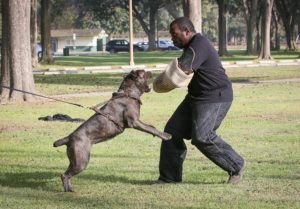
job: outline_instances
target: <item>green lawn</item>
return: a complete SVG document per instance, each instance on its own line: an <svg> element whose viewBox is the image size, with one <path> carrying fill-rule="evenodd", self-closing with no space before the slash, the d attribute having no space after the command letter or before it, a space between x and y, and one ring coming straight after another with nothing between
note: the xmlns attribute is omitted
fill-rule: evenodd
<svg viewBox="0 0 300 209"><path fill-rule="evenodd" d="M50 67L65 67L72 66L70 67L99 66L117 66L128 65L129 61L129 53L121 53L119 54L108 55L90 56L66 56L56 57L54 65L42 65L37 68L40 69L46 69ZM180 51L175 51L159 52L135 52L135 64L139 65L143 64L144 65L151 66L157 64L165 63L165 64L170 62L170 60L176 57L179 57L182 52ZM241 50L229 50L230 56L222 57L222 61L227 61L231 62L238 61L248 61L257 59L258 55L245 55L245 51ZM299 52L295 52L275 51L271 53L275 60L282 59L299 59Z"/></svg>
<svg viewBox="0 0 300 209"><path fill-rule="evenodd" d="M264 84L234 83L235 99L231 110L219 130L219 134L237 150L245 159L247 163L244 179L240 184L234 186L225 184L228 175L212 163L187 141L188 153L184 166L183 183L174 185L150 185L158 176L158 165L160 145L160 139L135 130L129 130L109 141L94 146L88 168L82 173L73 178L75 193L63 193L59 175L66 169L68 162L65 151L65 147L53 148L52 143L59 138L65 136L75 129L80 124L76 123L39 121L37 117L59 113L87 119L93 112L57 102L40 102L1 106L0 117L0 208L5 209L76 208L80 209L105 208L109 209L120 208L128 209L175 208L221 208L230 209L234 208L247 209L300 208L300 93L299 95L300 83L270 83ZM153 125L162 130L167 120L186 93L186 89L178 89L166 94L148 93L142 97L143 103L141 113L142 120ZM286 78L299 77L299 69L283 67L281 71L269 69L254 74L244 69L230 73L233 80L248 81L265 78ZM46 93L47 85L53 94L58 94L62 91L53 87L61 85L58 78L45 77L45 80L38 78L37 82L42 93ZM101 77L98 87L108 86L107 91L117 88L118 82L122 79L120 74L114 75L106 74ZM89 106L106 100L108 96L71 99L67 100ZM77 77L78 86L89 87L95 80ZM64 77L65 85L72 87L74 83L68 83Z"/></svg>
<svg viewBox="0 0 300 209"><path fill-rule="evenodd" d="M64 94L69 93L92 92L111 92L116 90L121 81L123 77L124 73L100 73L98 74L73 74L51 75L35 75L35 80L36 86L38 91L43 93L47 95ZM284 67L264 67L242 68L230 68L226 70L230 78L234 82L254 82L262 80L271 80L293 78L300 78L300 66L286 66ZM154 78L159 74L156 72L153 77Z"/></svg>

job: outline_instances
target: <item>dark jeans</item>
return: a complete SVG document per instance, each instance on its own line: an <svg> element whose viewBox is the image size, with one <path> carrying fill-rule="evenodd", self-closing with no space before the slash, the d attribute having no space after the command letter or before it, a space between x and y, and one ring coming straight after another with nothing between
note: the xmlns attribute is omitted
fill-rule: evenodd
<svg viewBox="0 0 300 209"><path fill-rule="evenodd" d="M226 115L231 105L231 102L217 103L200 103L191 99L187 96L179 106L167 123L164 131L168 133L172 134L172 139L167 141L162 141L159 167L160 175L159 179L168 182L182 182L182 166L186 156L187 149L183 139L192 139L191 143L195 146L207 157L218 166L227 171L229 175L234 175L238 173L244 164L244 160L238 153L234 151L232 147L220 138L216 133L217 129Z"/></svg>

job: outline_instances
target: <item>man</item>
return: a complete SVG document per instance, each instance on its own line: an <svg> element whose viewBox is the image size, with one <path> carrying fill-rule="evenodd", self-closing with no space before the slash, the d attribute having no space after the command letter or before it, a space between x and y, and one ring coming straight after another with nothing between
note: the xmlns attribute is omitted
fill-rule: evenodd
<svg viewBox="0 0 300 209"><path fill-rule="evenodd" d="M210 41L200 34L196 32L192 23L188 18L182 17L174 20L170 25L170 32L174 45L184 50L183 54L178 60L178 65L181 70L187 74L194 74L188 86L188 93L187 95L168 121L165 128L165 132L172 134L172 139L168 141L162 141L159 167L160 175L157 183L174 183L182 181L182 166L185 159L187 150L184 139L191 139L191 143L200 151L213 162L224 170L228 172L229 176L228 183L233 184L238 183L241 179L245 163L242 157L228 144L219 137L216 132L229 109L233 99L232 85L223 68L217 52L211 44Z"/></svg>

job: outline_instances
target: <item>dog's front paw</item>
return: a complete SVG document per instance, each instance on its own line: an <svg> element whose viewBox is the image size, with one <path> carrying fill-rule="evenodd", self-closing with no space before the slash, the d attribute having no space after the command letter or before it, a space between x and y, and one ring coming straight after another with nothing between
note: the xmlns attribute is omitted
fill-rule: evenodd
<svg viewBox="0 0 300 209"><path fill-rule="evenodd" d="M172 137L172 135L168 133L164 132L161 134L161 139L166 140L170 140Z"/></svg>

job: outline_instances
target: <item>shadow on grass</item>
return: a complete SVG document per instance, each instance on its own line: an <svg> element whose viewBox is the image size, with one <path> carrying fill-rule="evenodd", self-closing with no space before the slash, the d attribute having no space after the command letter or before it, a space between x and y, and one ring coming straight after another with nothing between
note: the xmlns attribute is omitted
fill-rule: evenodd
<svg viewBox="0 0 300 209"><path fill-rule="evenodd" d="M35 83L46 84L53 84L74 85L97 86L113 86L116 88L120 85L123 79L125 74L123 73L114 73L108 74L105 73L101 74L92 74L60 75L34 75ZM267 76L263 77L234 77L230 78L232 82L237 83L254 83L254 81L259 80L266 79L269 77ZM160 74L158 73L153 73L153 77L152 78L149 82L150 83Z"/></svg>
<svg viewBox="0 0 300 209"><path fill-rule="evenodd" d="M12 173L10 172L0 173L1 177L0 178L0 185L3 186L17 188L23 188L25 187L33 189L41 188L45 188L49 180L58 177L58 174L54 172L42 172L39 171L35 172L20 172Z"/></svg>
<svg viewBox="0 0 300 209"><path fill-rule="evenodd" d="M231 82L236 83L245 83L254 84L258 82L256 81L262 80L266 80L270 77L266 76L260 77L256 76L258 77L232 77L230 78Z"/></svg>
<svg viewBox="0 0 300 209"><path fill-rule="evenodd" d="M56 57L55 60L55 65L70 66L117 66L128 65L129 63L129 53L119 53L121 54L116 54L105 56L78 56L60 57ZM179 56L179 52L136 52L135 55L135 63L138 64L149 64L166 63L170 62L171 59Z"/></svg>
<svg viewBox="0 0 300 209"><path fill-rule="evenodd" d="M155 183L157 179L149 180L143 180L131 179L127 177L114 175L110 175L96 174L97 175L91 174L84 174L86 175L78 176L78 177L82 179L92 180L104 182L116 183L118 182L123 184L142 185L150 185L148 186L155 185L171 185L190 184L197 184L202 185L207 184L211 185L216 184L222 184L225 182L223 181L201 181L199 178L199 181L184 181L179 183L159 184L155 184ZM143 173L143 171L141 171L137 173Z"/></svg>
<svg viewBox="0 0 300 209"><path fill-rule="evenodd" d="M34 172L35 171L29 172L0 172L0 185L4 187L19 188L28 188L42 190L46 191L60 189L62 188L49 188L49 182L55 179L60 182L59 176L64 171L60 172L53 172L49 171L45 172L38 171ZM71 179L82 179L90 181L92 180L101 182L120 183L124 184L141 185L153 185L156 179L150 180L141 180L115 175L93 174L78 174ZM200 181L185 181L179 184L197 184L201 185L206 184L223 184L225 181L204 181L198 180ZM74 187L78 187L75 183ZM174 184L166 184L169 185L176 185ZM137 173L144 173L141 171Z"/></svg>
<svg viewBox="0 0 300 209"><path fill-rule="evenodd" d="M126 73L102 73L100 74L72 74L50 75L35 75L34 77L35 83L46 84L57 84L72 85L76 85L97 86L114 86L118 87L121 83ZM148 82L150 83L157 75L158 77L158 73L153 73L153 78Z"/></svg>
<svg viewBox="0 0 300 209"><path fill-rule="evenodd" d="M120 73L112 73L110 74L92 74L62 75L35 75L34 77L35 83L48 84L54 84L75 85L80 85L93 86L97 85L106 86L116 86L120 85L121 81L123 80L124 74Z"/></svg>

